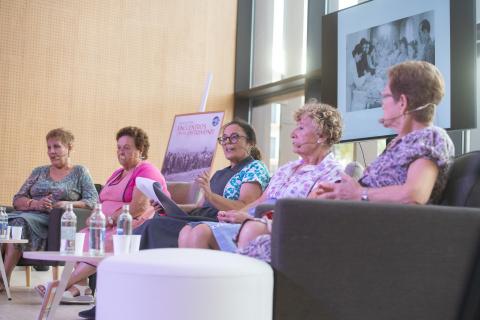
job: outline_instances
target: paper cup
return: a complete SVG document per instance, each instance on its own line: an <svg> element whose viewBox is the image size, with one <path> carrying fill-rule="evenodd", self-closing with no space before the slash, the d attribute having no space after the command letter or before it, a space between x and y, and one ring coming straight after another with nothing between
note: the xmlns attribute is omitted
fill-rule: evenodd
<svg viewBox="0 0 480 320"><path fill-rule="evenodd" d="M85 235L85 233L76 233L75 236L75 255L83 255L83 250Z"/></svg>
<svg viewBox="0 0 480 320"><path fill-rule="evenodd" d="M113 239L114 255L128 254L130 250L130 236L124 235L113 235Z"/></svg>
<svg viewBox="0 0 480 320"><path fill-rule="evenodd" d="M22 226L11 226L11 229L12 239L16 240L20 240L22 235Z"/></svg>
<svg viewBox="0 0 480 320"><path fill-rule="evenodd" d="M139 252L140 243L141 239L141 235L130 235L130 253L134 253Z"/></svg>

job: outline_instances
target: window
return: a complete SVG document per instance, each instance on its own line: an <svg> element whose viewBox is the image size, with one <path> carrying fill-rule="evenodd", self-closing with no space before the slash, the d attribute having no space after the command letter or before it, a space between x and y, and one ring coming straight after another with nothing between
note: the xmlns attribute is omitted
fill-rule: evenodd
<svg viewBox="0 0 480 320"><path fill-rule="evenodd" d="M251 87L255 87L284 79L296 75L305 73L306 65L306 41L308 0L254 0L253 9L253 47Z"/></svg>

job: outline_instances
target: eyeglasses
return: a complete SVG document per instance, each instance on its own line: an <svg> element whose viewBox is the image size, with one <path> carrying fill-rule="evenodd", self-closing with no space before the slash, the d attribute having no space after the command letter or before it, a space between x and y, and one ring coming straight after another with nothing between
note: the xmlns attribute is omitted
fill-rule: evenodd
<svg viewBox="0 0 480 320"><path fill-rule="evenodd" d="M247 138L246 136L238 135L240 134L233 133L232 135L228 136L225 135L221 137L218 137L217 140L219 144L223 145L227 144L227 139L230 143L235 144L239 141L240 138Z"/></svg>

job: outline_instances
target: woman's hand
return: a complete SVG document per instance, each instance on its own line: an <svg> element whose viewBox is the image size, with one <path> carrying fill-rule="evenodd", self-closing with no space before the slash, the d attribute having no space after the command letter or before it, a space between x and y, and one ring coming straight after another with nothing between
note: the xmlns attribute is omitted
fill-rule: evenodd
<svg viewBox="0 0 480 320"><path fill-rule="evenodd" d="M58 201L53 204L54 209L55 208L61 208L65 209L67 205L68 204L72 202L68 201Z"/></svg>
<svg viewBox="0 0 480 320"><path fill-rule="evenodd" d="M208 200L210 199L213 193L211 190L210 185L210 179L207 171L206 171L199 175L195 181L199 184L200 188L202 189L204 193L204 197Z"/></svg>
<svg viewBox="0 0 480 320"><path fill-rule="evenodd" d="M35 210L44 211L48 212L49 211L53 208L53 198L51 194L49 194L49 195L38 200L34 200L33 202L34 202L32 206Z"/></svg>
<svg viewBox="0 0 480 320"><path fill-rule="evenodd" d="M230 210L228 211L219 211L217 216L219 221L221 222L232 223L243 223L246 219L250 218L246 212L234 210Z"/></svg>
<svg viewBox="0 0 480 320"><path fill-rule="evenodd" d="M153 200L150 200L150 204L154 209L156 213L162 213L164 212L164 208L163 207L160 203Z"/></svg>
<svg viewBox="0 0 480 320"><path fill-rule="evenodd" d="M324 199L350 200L360 200L362 187L358 182L346 174L342 174L342 180L338 183L327 183L323 182L319 183L317 196L313 198Z"/></svg>

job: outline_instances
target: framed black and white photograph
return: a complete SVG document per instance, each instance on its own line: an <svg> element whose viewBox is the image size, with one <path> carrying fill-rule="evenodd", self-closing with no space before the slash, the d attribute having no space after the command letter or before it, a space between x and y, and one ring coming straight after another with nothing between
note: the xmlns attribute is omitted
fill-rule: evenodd
<svg viewBox="0 0 480 320"><path fill-rule="evenodd" d="M434 124L446 129L466 129L476 127L476 98L466 92L476 92L475 69L471 67L476 64L476 48L474 0L457 1L453 0L376 0L363 3L323 16L321 26L321 47L316 44L313 32L309 33L310 55L314 54L314 48L321 48L321 68L309 72L314 76L320 74L322 80L317 94L313 86L307 87L306 96L319 98L322 102L329 103L337 107L341 113L344 121L344 133L341 141L350 141L391 136L393 131L382 126L378 121L382 116L381 92L387 83L388 69L395 64L408 60L424 60L436 65L445 79L445 94L441 103L436 109Z"/></svg>
<svg viewBox="0 0 480 320"><path fill-rule="evenodd" d="M435 64L435 15L433 10L393 21L346 35L346 52L347 68L345 93L346 91L346 112L352 112L381 107L381 90L386 86L388 67L409 60L423 60Z"/></svg>

